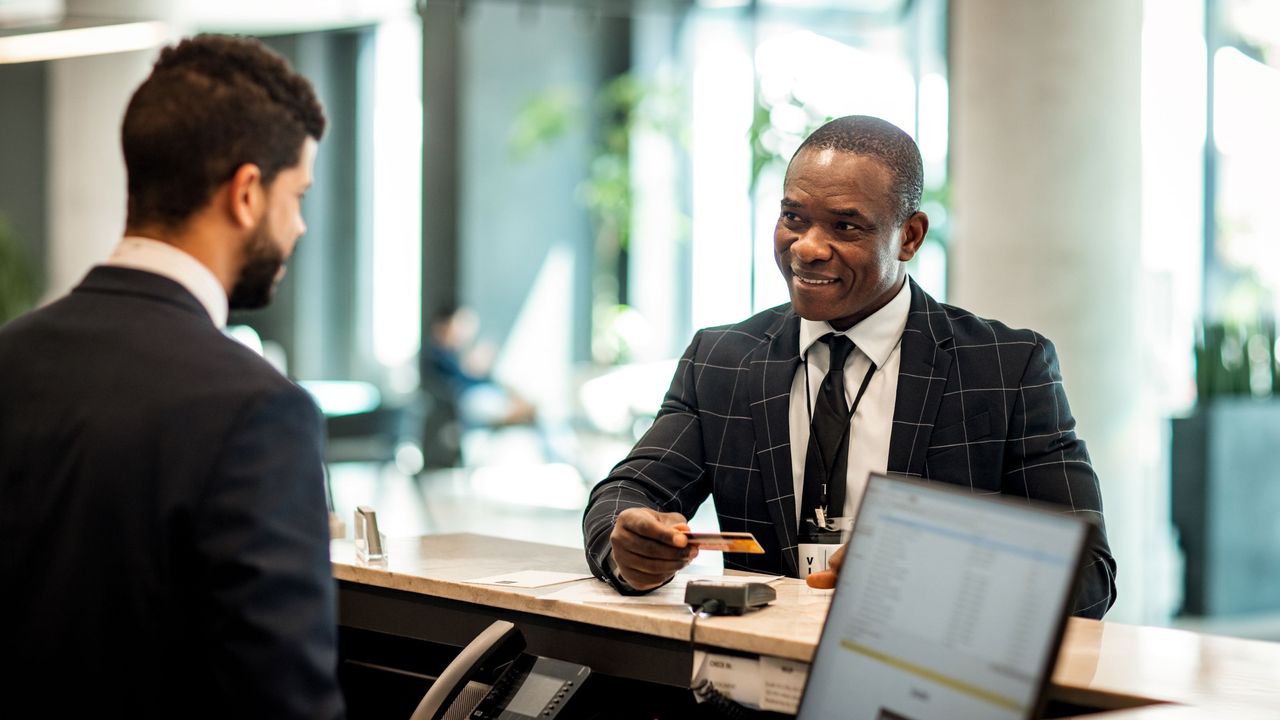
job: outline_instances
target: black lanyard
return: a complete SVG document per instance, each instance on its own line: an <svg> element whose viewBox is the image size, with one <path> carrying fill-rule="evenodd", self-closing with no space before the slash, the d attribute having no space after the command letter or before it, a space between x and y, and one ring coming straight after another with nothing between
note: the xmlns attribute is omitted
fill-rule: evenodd
<svg viewBox="0 0 1280 720"><path fill-rule="evenodd" d="M861 401L877 368L876 363L869 358L870 366L862 381L852 404L849 408L849 416L850 428L846 428L846 432L851 432L851 425ZM804 359L804 381L806 393L806 410L809 423L809 431L811 437L813 432L812 402L810 386L808 380L808 360L806 351ZM827 484L823 483L819 498L819 506L815 512L815 518L825 518L828 510L829 496ZM848 452L848 445L844 449ZM847 477L843 480L847 483ZM843 507L839 510L843 513Z"/></svg>

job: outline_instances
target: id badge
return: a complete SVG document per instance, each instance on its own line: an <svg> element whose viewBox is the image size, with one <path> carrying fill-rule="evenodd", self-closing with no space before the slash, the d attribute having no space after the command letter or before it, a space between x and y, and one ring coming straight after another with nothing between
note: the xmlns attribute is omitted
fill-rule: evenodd
<svg viewBox="0 0 1280 720"><path fill-rule="evenodd" d="M798 545L800 578L804 578L816 572L827 570L829 557L839 549L851 534L852 518L832 518L833 529L818 530L810 525L807 533L803 535Z"/></svg>
<svg viewBox="0 0 1280 720"><path fill-rule="evenodd" d="M828 569L828 558L842 546L838 543L815 543L803 542L798 545L799 553L799 571L802 578L807 577L814 573Z"/></svg>

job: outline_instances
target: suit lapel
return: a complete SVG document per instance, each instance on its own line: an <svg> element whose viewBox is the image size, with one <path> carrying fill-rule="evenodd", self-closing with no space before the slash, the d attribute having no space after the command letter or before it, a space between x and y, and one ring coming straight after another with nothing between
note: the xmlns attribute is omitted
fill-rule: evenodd
<svg viewBox="0 0 1280 720"><path fill-rule="evenodd" d="M756 458L761 470L766 504L778 535L786 573L792 577L798 574L796 551L797 539L790 439L789 414L790 391L798 363L799 319L787 305L787 310L766 333L766 340L754 350L750 359L749 398L755 436Z"/></svg>
<svg viewBox="0 0 1280 720"><path fill-rule="evenodd" d="M949 321L941 306L911 280L911 306L902 342L897 395L888 461L888 472L921 477L933 427L947 382L952 361L951 347L953 339Z"/></svg>

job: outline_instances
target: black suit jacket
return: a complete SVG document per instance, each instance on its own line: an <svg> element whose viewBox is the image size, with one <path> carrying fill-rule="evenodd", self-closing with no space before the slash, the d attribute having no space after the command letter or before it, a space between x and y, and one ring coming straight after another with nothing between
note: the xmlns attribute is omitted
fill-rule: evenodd
<svg viewBox="0 0 1280 720"><path fill-rule="evenodd" d="M198 301L177 283L154 274L118 267L97 267L69 296L0 328L0 611L6 626L3 655L9 704L23 696L50 716L122 711L132 716L331 718L344 713L336 678L335 584L331 578L322 459L323 429L315 405L304 392L247 349L220 333Z"/></svg>
<svg viewBox="0 0 1280 720"><path fill-rule="evenodd" d="M900 367L887 471L966 486L979 493L1005 494L1060 504L1095 521L1100 531L1074 604L1075 614L1099 618L1115 602L1115 563L1106 544L1099 485L1069 409L1054 348L1048 340L1031 330L1017 330L938 303L911 281L911 307L902 341ZM799 318L787 303L737 324L698 331L681 361L655 423L620 464L593 491L583 520L588 562L594 572L625 593L630 589L609 572L610 533L618 513L629 507L647 507L691 516L708 495L714 495L721 530L753 532L767 551L762 555L725 555L725 567L798 576L798 541L789 429L790 390L798 364Z"/></svg>

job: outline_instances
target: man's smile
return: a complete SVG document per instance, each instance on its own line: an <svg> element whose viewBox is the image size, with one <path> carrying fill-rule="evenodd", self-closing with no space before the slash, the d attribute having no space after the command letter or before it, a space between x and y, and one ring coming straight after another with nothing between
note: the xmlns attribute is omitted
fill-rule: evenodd
<svg viewBox="0 0 1280 720"><path fill-rule="evenodd" d="M832 284L837 282L839 278L833 278L802 271L793 266L791 269L792 276L801 284L814 287Z"/></svg>

